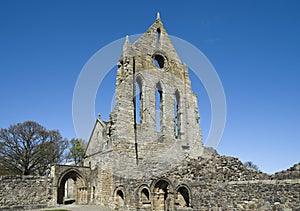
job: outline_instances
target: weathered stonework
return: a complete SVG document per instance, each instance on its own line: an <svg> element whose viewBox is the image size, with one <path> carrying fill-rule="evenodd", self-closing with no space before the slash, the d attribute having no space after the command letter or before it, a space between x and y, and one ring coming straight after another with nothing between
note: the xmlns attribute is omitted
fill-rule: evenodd
<svg viewBox="0 0 300 211"><path fill-rule="evenodd" d="M52 184L53 178L32 176L0 176L0 210L8 210L27 209L47 207L51 204L53 199Z"/></svg>
<svg viewBox="0 0 300 211"><path fill-rule="evenodd" d="M90 203L99 204L119 210L255 210L294 210L299 209L300 199L299 195L300 189L299 166L294 167L286 172L270 175L245 168L238 159L219 155L213 150L204 147L202 143L202 134L199 125L199 119L197 97L192 91L187 67L180 60L158 15L156 22L137 40L132 45L127 37L123 48L123 52L119 61L116 82L116 104L107 123L98 118L86 152L85 165L90 165L92 170L97 177L92 180L97 197L92 198Z"/></svg>
<svg viewBox="0 0 300 211"><path fill-rule="evenodd" d="M104 121L98 116L85 153L84 167L57 165L52 168L51 177L43 180L37 178L30 180L21 178L17 180L1 178L0 191L0 206L8 206L19 205L25 207L31 205L53 206L74 200L78 204L95 204L118 210L216 210L300 210L300 163L287 170L271 175L247 168L236 158L218 155L214 150L203 146L198 112L197 97L192 91L187 67L180 60L158 15L152 26L136 41L132 45L127 37L123 48L123 52L119 60L116 81L116 103L108 121ZM29 195L29 199L22 196Z"/></svg>
<svg viewBox="0 0 300 211"><path fill-rule="evenodd" d="M121 162L113 163L112 168L121 169L130 165L136 165L136 163L143 163L147 166L145 170L150 170L156 167L158 162L165 166L165 169L177 163L187 156L196 157L204 154L204 148L202 142L202 133L199 124L200 117L198 113L197 96L191 91L191 83L186 65L182 64L177 54L159 17L158 17L152 26L135 42L131 45L127 37L123 48L123 52L118 63L118 68L116 82L116 103L108 122L105 122L98 117L87 148L86 154L85 165L91 164L92 169L97 166L102 166L107 163L111 163L111 158ZM155 165L150 168L151 159ZM125 161L127 166L122 165ZM165 165L166 162L170 164Z"/></svg>

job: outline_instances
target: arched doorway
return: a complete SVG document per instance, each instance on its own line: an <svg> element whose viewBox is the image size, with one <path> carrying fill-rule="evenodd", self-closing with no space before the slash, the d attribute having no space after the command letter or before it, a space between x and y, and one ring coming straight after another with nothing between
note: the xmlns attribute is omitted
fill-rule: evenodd
<svg viewBox="0 0 300 211"><path fill-rule="evenodd" d="M191 203L190 190L185 186L181 185L181 186L177 188L176 195L176 206L182 208L186 208L191 207Z"/></svg>
<svg viewBox="0 0 300 211"><path fill-rule="evenodd" d="M58 179L57 192L57 203L60 204L67 204L71 203L82 204L87 204L88 202L88 191L85 179L79 171L73 169L71 169L62 174L61 175L59 181Z"/></svg>
<svg viewBox="0 0 300 211"><path fill-rule="evenodd" d="M125 198L124 191L123 187L121 187L117 188L114 192L114 198L115 208L118 210L122 210L123 206L124 208L125 202Z"/></svg>
<svg viewBox="0 0 300 211"><path fill-rule="evenodd" d="M150 196L149 191L148 189L144 187L141 191L140 194L140 200L142 203L143 204L150 204Z"/></svg>
<svg viewBox="0 0 300 211"><path fill-rule="evenodd" d="M151 199L152 197L150 193L150 189L147 184L143 184L138 188L137 192L136 197L137 195L137 202L140 209L141 207L141 210L152 210L151 203Z"/></svg>
<svg viewBox="0 0 300 211"><path fill-rule="evenodd" d="M173 189L169 181L165 180L166 179L163 179L159 180L155 183L153 191L153 210L158 211L169 211L173 210L174 204L173 193Z"/></svg>

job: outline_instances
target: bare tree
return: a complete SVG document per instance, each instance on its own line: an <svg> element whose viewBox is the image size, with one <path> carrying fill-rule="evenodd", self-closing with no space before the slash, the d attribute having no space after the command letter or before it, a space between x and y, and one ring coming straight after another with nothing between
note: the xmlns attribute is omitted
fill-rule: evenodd
<svg viewBox="0 0 300 211"><path fill-rule="evenodd" d="M6 129L0 129L0 174L17 175L46 175L49 173L51 164L60 163L64 158L64 152L68 145L68 141L62 137L58 130L47 130L39 124L33 121L26 121L26 122L13 125Z"/></svg>
<svg viewBox="0 0 300 211"><path fill-rule="evenodd" d="M248 168L251 169L253 169L259 171L259 167L251 161L248 161L243 164L243 165Z"/></svg>

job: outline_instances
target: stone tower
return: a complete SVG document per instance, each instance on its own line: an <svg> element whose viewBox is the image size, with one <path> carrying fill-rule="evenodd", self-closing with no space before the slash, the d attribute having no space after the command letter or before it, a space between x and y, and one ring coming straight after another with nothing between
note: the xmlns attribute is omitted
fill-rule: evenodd
<svg viewBox="0 0 300 211"><path fill-rule="evenodd" d="M32 201L39 206L46 201L53 205L74 202L80 204L94 204L101 205L114 210L128 210L151 211L174 210L182 211L193 210L299 210L300 170L300 163L294 166L288 170L270 175L245 167L243 163L236 158L218 155L216 151L203 146L198 114L197 99L192 90L187 68L180 60L158 15L151 27L135 42L131 44L127 36L119 62L116 81L116 104L108 121L104 121L98 116L85 153L84 166L54 165L51 170L52 178L44 182L36 182L31 176L29 181L17 178L18 183L25 183L25 193L34 189L27 187L30 183L38 184L37 192L45 198ZM7 200L9 207L15 195L11 187L16 187L16 182L8 177L0 177L4 182L12 185L4 185L4 204ZM16 198L23 203L23 198ZM72 188L65 185L73 184ZM31 202L28 207L33 207Z"/></svg>
<svg viewBox="0 0 300 211"><path fill-rule="evenodd" d="M109 157L115 157L116 160L124 160L128 159L133 161L137 164L146 163L154 158L167 156L167 160L171 162L173 157L175 159L188 156L195 157L201 155L203 151L202 136L199 121L200 117L198 113L197 96L192 92L188 69L181 61L170 39L158 14L156 20L150 27L138 40L131 44L127 36L123 47L123 51L118 63L118 69L116 79L116 104L107 123L98 118L89 142L85 162L93 166L98 162L103 163Z"/></svg>

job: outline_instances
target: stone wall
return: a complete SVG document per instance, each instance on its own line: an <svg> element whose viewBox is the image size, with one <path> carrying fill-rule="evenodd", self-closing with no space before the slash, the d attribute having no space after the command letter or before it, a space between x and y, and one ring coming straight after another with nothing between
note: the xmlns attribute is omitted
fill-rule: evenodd
<svg viewBox="0 0 300 211"><path fill-rule="evenodd" d="M280 179L278 180L287 179L299 179L300 177L300 163L296 164L290 168L286 170L278 172L273 175L272 174L272 179Z"/></svg>
<svg viewBox="0 0 300 211"><path fill-rule="evenodd" d="M47 177L27 176L0 176L0 210L8 210L29 209L47 207L52 200L52 179Z"/></svg>
<svg viewBox="0 0 300 211"><path fill-rule="evenodd" d="M146 170L140 167L127 169L127 177L122 177L124 172L118 172L112 165L103 166L92 171L88 168L69 166L56 166L54 178L28 176L24 177L0 177L0 210L12 210L29 209L52 206L56 204L57 198L56 184L60 184L60 180L71 178L78 182L85 180L88 184L83 184L87 191L87 199L84 203L103 205L118 210L161 210L168 201L172 210L254 210L282 210L291 211L300 209L300 190L299 163L287 170L271 175L247 168L236 158L215 154L209 158L187 159L180 164L165 172L158 168L149 170L148 173L153 172L149 177L139 175ZM76 203L81 204L79 197Z"/></svg>
<svg viewBox="0 0 300 211"><path fill-rule="evenodd" d="M66 203L65 187L65 183L69 180L73 180L74 189L73 193L75 197L74 199L77 204L88 204L90 200L91 195L91 191L90 182L92 180L91 175L92 177L91 171L89 167L72 166L64 165L56 165L51 167L51 176L53 179L52 189L53 197L52 205L61 204Z"/></svg>
<svg viewBox="0 0 300 211"><path fill-rule="evenodd" d="M239 210L284 210L289 211L296 210L300 210L300 181L298 164L287 170L271 175L247 168L237 158L215 154L215 155L209 158L188 159L183 162L166 173L159 174L163 172L157 168L158 174L148 177L142 177L138 176L133 179L133 174L137 175L138 169L132 169L128 170L127 178L117 176L108 172L114 169L107 169L98 173L98 179L95 183L102 183L101 188L95 184L98 191L97 195L104 200L101 201L96 199L91 203L100 204L118 210L157 210L164 209L168 199L170 202L170 209L175 210ZM186 190L180 193L180 189ZM163 196L161 200L158 197Z"/></svg>
<svg viewBox="0 0 300 211"><path fill-rule="evenodd" d="M217 154L210 158L202 158L187 160L185 164L164 176L172 180L187 182L191 188L193 195L192 206L194 210L205 210L209 209L214 210L300 210L300 169L298 164L287 170L271 175L266 174L261 172L244 167L241 161L236 158L227 156L221 156Z"/></svg>
<svg viewBox="0 0 300 211"><path fill-rule="evenodd" d="M65 185L68 181L72 182L73 188L72 196L77 204L98 204L118 210L210 210L214 211L229 210L300 210L300 163L287 170L271 175L247 168L236 158L218 155L214 150L203 146L201 129L199 123L197 96L193 93L187 67L181 62L161 21L159 16L150 27L138 40L131 44L127 38L119 61L116 82L116 103L108 121L104 121L98 116L85 154L84 167L59 165L54 166L51 170L51 177L0 177L0 210L29 209L63 204L68 201Z"/></svg>
<svg viewBox="0 0 300 211"><path fill-rule="evenodd" d="M104 159L102 153L110 153L109 157L114 156L112 151L116 151L119 156L118 160L131 159L139 159L137 162L144 160L152 159L163 154L184 156L187 152L192 156L198 156L203 153L202 134L199 123L200 117L198 111L197 97L191 89L191 83L186 65L182 64L168 35L159 17L144 34L132 44L127 38L123 47L123 51L118 64L118 68L116 80L116 101L115 106L107 123L103 121L99 117L96 123L89 142L86 153L85 166L90 162L93 170L99 161Z"/></svg>

